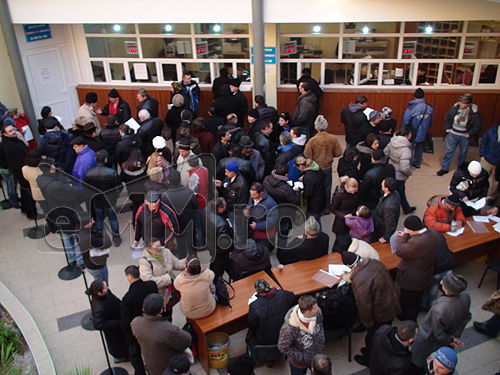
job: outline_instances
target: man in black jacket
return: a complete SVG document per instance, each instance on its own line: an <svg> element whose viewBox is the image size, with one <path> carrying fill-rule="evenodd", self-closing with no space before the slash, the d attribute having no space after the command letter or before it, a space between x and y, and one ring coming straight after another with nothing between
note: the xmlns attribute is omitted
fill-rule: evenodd
<svg viewBox="0 0 500 375"><path fill-rule="evenodd" d="M233 112L237 114L238 120L238 126L242 128L244 124L244 119L247 114L248 110L248 101L246 97L239 89L241 82L239 79L233 79L229 85L230 89L235 101L235 109L237 109Z"/></svg>
<svg viewBox="0 0 500 375"><path fill-rule="evenodd" d="M95 213L97 226L104 232L104 218L107 213L111 228L114 247L119 247L122 241L119 230L119 226L115 208L118 197L123 188L120 177L114 169L106 167L108 155L105 150L98 150L95 156L96 162L96 166L86 171L84 178L84 182L96 190L91 199L91 203Z"/></svg>
<svg viewBox="0 0 500 375"><path fill-rule="evenodd" d="M109 91L108 98L109 102L105 105L100 114L104 116L107 116L111 114L116 116L118 124L123 124L131 118L131 109L128 103L121 98L117 90L113 88Z"/></svg>
<svg viewBox="0 0 500 375"><path fill-rule="evenodd" d="M163 125L162 120L157 117L152 117L148 111L144 109L140 111L138 115L141 120L141 126L137 132L137 134L141 139L143 143L142 148L143 153L146 158L150 156L155 150L155 149L152 143L153 139L157 136L161 136Z"/></svg>
<svg viewBox="0 0 500 375"><path fill-rule="evenodd" d="M216 179L223 180L225 176L225 169L226 165L233 161L238 162L239 166L239 172L245 179L249 185L250 185L257 180L256 173L251 162L251 161L242 158L242 147L238 144L233 144L231 148L230 156L222 159L216 166Z"/></svg>
<svg viewBox="0 0 500 375"><path fill-rule="evenodd" d="M225 158L230 156L230 145L231 133L226 127L222 126L217 131L217 137L218 141L212 150L212 154L215 159L215 165L217 166L221 160Z"/></svg>
<svg viewBox="0 0 500 375"><path fill-rule="evenodd" d="M249 186L239 172L239 164L235 161L231 161L226 167L226 171L225 173L226 177L224 181L218 180L215 181L216 186L219 188L221 196L225 198L227 205L227 210L230 214L230 216L234 214L234 209L236 204L247 205L249 194Z"/></svg>
<svg viewBox="0 0 500 375"><path fill-rule="evenodd" d="M255 104L260 116L260 120L270 120L274 126L278 121L279 117L277 110L273 107L266 104L265 99L263 95L256 95L254 98Z"/></svg>
<svg viewBox="0 0 500 375"><path fill-rule="evenodd" d="M143 120L139 117L139 112L144 109L147 110L152 118L155 118L159 116L158 108L159 104L158 100L154 98L149 95L146 89L140 88L137 92L137 100L139 101L139 105L137 107L137 121L141 124Z"/></svg>
<svg viewBox="0 0 500 375"><path fill-rule="evenodd" d="M257 298L249 306L249 312L248 316L249 324L249 329L246 340L249 354L257 360L255 356L254 350L255 345L277 345L280 331L285 316L288 311L295 303L295 296L292 292L279 289L270 286L268 282L263 279L257 279L254 285Z"/></svg>
<svg viewBox="0 0 500 375"><path fill-rule="evenodd" d="M108 159L107 166L112 168L116 170L117 164L116 165L115 152L116 146L121 139L119 128L119 124L117 122L117 116L112 114L107 116L107 122L104 129L103 128L99 134L99 140L104 144L104 148L108 153Z"/></svg>
<svg viewBox="0 0 500 375"><path fill-rule="evenodd" d="M364 205L365 205L372 210L376 207L382 195L380 188L382 182L385 178L390 177L395 178L395 169L392 164L388 163L383 150L378 149L372 152L372 166L365 174L359 189L359 195Z"/></svg>
<svg viewBox="0 0 500 375"><path fill-rule="evenodd" d="M95 152L99 150L104 149L105 146L103 142L101 142L98 138L96 125L92 122L89 122L85 124L83 128L84 132L83 137L85 139L86 143L89 147L91 149Z"/></svg>
<svg viewBox="0 0 500 375"><path fill-rule="evenodd" d="M276 155L276 148L271 141L270 136L273 130L273 126L270 120L260 121L260 131L254 135L254 148L258 150L261 154L264 160L265 164L264 176L269 175L274 167Z"/></svg>
<svg viewBox="0 0 500 375"><path fill-rule="evenodd" d="M308 140L314 131L314 121L316 117L315 115L317 106L317 99L315 95L311 90L309 83L305 82L301 82L299 86L299 91L300 95L298 101L292 120L293 126L297 126L301 128L302 134L305 134Z"/></svg>
<svg viewBox="0 0 500 375"><path fill-rule="evenodd" d="M389 177L384 179L381 185L384 193L383 197L380 200L374 212L374 216L373 217L375 229L372 240L381 242L382 243L388 242L396 230L400 214L400 197L396 190L396 179Z"/></svg>
<svg viewBox="0 0 500 375"><path fill-rule="evenodd" d="M320 97L323 95L323 91L319 85L319 84L315 79L311 77L311 71L309 68L305 68L302 70L302 74L301 78L297 81L297 88L300 93L300 83L305 82L303 83L308 83L309 86L311 91L313 92L317 99L316 104L315 112L315 116L316 118L319 113L320 104L319 101Z"/></svg>
<svg viewBox="0 0 500 375"><path fill-rule="evenodd" d="M214 100L221 96L221 89L222 85L227 84L228 86L231 82L231 78L229 75L227 68L221 68L220 71L220 76L214 80L213 84L212 89L214 96Z"/></svg>
<svg viewBox="0 0 500 375"><path fill-rule="evenodd" d="M127 161L133 148L142 149L143 143L140 137L126 124L119 125L119 131L121 139L116 145L115 152L115 157L116 163L120 165L126 161Z"/></svg>
<svg viewBox="0 0 500 375"><path fill-rule="evenodd" d="M140 346L131 330L130 324L135 317L142 316L143 300L150 294L159 292L156 284L153 280L147 281L142 281L140 278L139 268L135 265L130 265L125 270L126 277L130 284L128 292L123 296L122 303L121 326L124 332L126 341L129 345L129 355L130 361L135 371L135 375L146 375L144 364L142 359Z"/></svg>
<svg viewBox="0 0 500 375"><path fill-rule="evenodd" d="M367 103L368 99L363 95L357 95L355 103L351 103L341 111L341 122L345 125L346 142L349 146L354 148L359 142L364 141L362 130L370 126L367 118L363 111L367 108Z"/></svg>
<svg viewBox="0 0 500 375"><path fill-rule="evenodd" d="M218 197L207 205L204 211L204 217L207 224L207 247L210 253L211 257L210 269L215 273L215 278L224 274L224 272L229 272L229 268L230 262L229 255L233 248L233 229L229 222L226 210L226 202L224 198Z"/></svg>
<svg viewBox="0 0 500 375"><path fill-rule="evenodd" d="M417 324L412 321L402 321L397 328L388 325L384 325L377 330L372 341L373 348L371 353L369 367L370 375L384 375L388 374L395 375L414 375L419 374L419 370L411 361L410 345L414 342L417 334Z"/></svg>

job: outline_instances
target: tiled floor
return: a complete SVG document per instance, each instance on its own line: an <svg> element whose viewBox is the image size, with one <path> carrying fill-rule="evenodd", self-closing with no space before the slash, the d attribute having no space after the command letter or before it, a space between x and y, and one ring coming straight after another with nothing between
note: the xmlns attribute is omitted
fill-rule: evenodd
<svg viewBox="0 0 500 375"><path fill-rule="evenodd" d="M62 252L49 251L45 240L55 244L60 242L54 234L42 240L32 240L23 236L23 229L32 226L33 222L27 220L16 208L0 212L0 279L17 297L26 307L37 323L55 363L56 370L60 374L77 364L87 364L98 374L107 367L98 332L85 331L80 326L60 331L58 327L58 319L68 315L84 311L89 309L88 299L84 293L85 287L82 277L69 281L61 281L56 274L66 263ZM444 149L441 139L435 139L436 155L424 154L424 161L421 169L415 170L407 185L407 193L410 204L418 206L416 214L422 216L425 210L427 199L436 194L446 194L452 173L439 178L435 174L439 168ZM492 374L498 370L500 365L500 343L498 339L491 339L463 351L459 355L459 375L474 374ZM468 290L472 297L472 309L473 320L483 320L489 318L489 313L481 310L480 306L496 288L496 276L491 271L486 278L481 289L476 287L485 265L469 262L456 268L456 272L465 275L469 282ZM128 239L118 248L113 248L108 264L110 273L110 285L112 292L121 298L129 287L122 271L127 265L137 263L131 256ZM335 375L355 373L364 369L354 362L347 362L347 337L339 341L328 343L326 347L326 353L333 361ZM237 355L244 352L244 331L231 337L230 355ZM260 367L255 371L257 375L284 373L289 373L286 361L281 361L272 368ZM353 334L353 355L357 353L362 345L364 334ZM182 327L185 321L177 306L174 312L174 322ZM330 215L323 218L323 227L329 233L334 216ZM123 229L130 218L130 213L122 213L118 218ZM194 374L203 374L200 364L196 364L193 368ZM470 149L469 160L477 156L477 149ZM127 363L119 365L133 374L132 367ZM277 264L276 256L272 257L273 266ZM456 168L456 160L450 168ZM339 182L336 175L333 183Z"/></svg>

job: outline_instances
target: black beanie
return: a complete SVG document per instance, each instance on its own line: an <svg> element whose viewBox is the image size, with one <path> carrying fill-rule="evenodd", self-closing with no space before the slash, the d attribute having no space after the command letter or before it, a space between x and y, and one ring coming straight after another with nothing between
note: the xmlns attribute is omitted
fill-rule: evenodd
<svg viewBox="0 0 500 375"><path fill-rule="evenodd" d="M424 93L423 89L419 88L417 88L414 93L414 97L420 99L418 98L422 98L424 97Z"/></svg>
<svg viewBox="0 0 500 375"><path fill-rule="evenodd" d="M419 217L415 215L410 215L412 216L407 217L405 221L404 222L404 227L410 230L414 231L418 231L424 228L424 225Z"/></svg>

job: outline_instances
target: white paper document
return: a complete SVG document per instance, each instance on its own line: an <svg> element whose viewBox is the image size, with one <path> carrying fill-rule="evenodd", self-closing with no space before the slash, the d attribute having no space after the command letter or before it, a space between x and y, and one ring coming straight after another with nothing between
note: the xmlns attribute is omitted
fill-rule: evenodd
<svg viewBox="0 0 500 375"><path fill-rule="evenodd" d="M342 275L344 271L345 272L350 272L351 270L348 266L344 265L334 264L329 264L328 268L328 272L333 275L338 276Z"/></svg>
<svg viewBox="0 0 500 375"><path fill-rule="evenodd" d="M98 257L111 254L110 253L110 249L99 249L91 248L89 251L89 255L92 257Z"/></svg>
<svg viewBox="0 0 500 375"><path fill-rule="evenodd" d="M314 280L325 285L330 288L332 287L341 280L340 278L333 275L321 269L311 278Z"/></svg>
<svg viewBox="0 0 500 375"><path fill-rule="evenodd" d="M500 217L498 217L494 215L491 215L491 214L487 216L488 219L497 223L499 223L500 221Z"/></svg>
<svg viewBox="0 0 500 375"><path fill-rule="evenodd" d="M469 200L465 202L466 205L473 208L477 210L482 209L486 204L486 199L485 197L475 201L471 201Z"/></svg>
<svg viewBox="0 0 500 375"><path fill-rule="evenodd" d="M30 125L24 125L26 126L22 127L22 131L24 135L25 140L28 142L32 140L33 139L33 135L31 130L29 126Z"/></svg>
<svg viewBox="0 0 500 375"><path fill-rule="evenodd" d="M296 181L294 184L294 189L303 189L304 187L303 182L299 181Z"/></svg>
<svg viewBox="0 0 500 375"><path fill-rule="evenodd" d="M500 223L496 223L498 224L493 225L493 229L496 231L500 233Z"/></svg>
<svg viewBox="0 0 500 375"><path fill-rule="evenodd" d="M456 237L464 233L465 229L463 226L462 228L461 228L454 232L449 231L445 233L451 236Z"/></svg>
<svg viewBox="0 0 500 375"><path fill-rule="evenodd" d="M140 127L140 126L134 118L130 118L129 120L125 122L129 127L133 129L136 134L137 132Z"/></svg>
<svg viewBox="0 0 500 375"><path fill-rule="evenodd" d="M475 222L479 222L488 223L489 221L487 216L479 216L473 215L473 219Z"/></svg>
<svg viewBox="0 0 500 375"><path fill-rule="evenodd" d="M249 298L248 302L248 306L249 305L253 302L257 300L257 294L256 292Z"/></svg>

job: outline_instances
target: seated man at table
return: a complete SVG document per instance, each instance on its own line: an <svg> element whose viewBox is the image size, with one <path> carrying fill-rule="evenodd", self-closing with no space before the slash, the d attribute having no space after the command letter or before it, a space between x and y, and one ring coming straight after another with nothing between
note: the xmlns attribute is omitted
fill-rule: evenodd
<svg viewBox="0 0 500 375"><path fill-rule="evenodd" d="M279 333L285 316L288 311L295 303L295 295L291 292L271 287L268 282L263 279L258 279L255 283L255 287L257 299L249 305L249 328L246 340L247 341L248 353L256 359L256 354L253 349L257 345L277 345L279 338Z"/></svg>
<svg viewBox="0 0 500 375"><path fill-rule="evenodd" d="M262 271L270 272L271 266L269 249L264 245L256 242L252 239L248 239L246 245L235 244L235 248L230 255L230 267L229 274L233 280L238 280L242 278L256 273Z"/></svg>
<svg viewBox="0 0 500 375"><path fill-rule="evenodd" d="M305 234L297 237L284 249L278 249L278 254L277 254L279 262L284 265L294 263L303 260L311 260L316 259L328 254L329 244L329 237L326 233L321 232L319 223L312 215L305 221Z"/></svg>
<svg viewBox="0 0 500 375"><path fill-rule="evenodd" d="M449 231L454 232L464 226L465 222L465 217L460 206L460 200L458 196L454 194L447 196L434 196L429 199L427 203L428 208L426 210L424 216L424 224L429 228L433 228L440 232L444 233Z"/></svg>
<svg viewBox="0 0 500 375"><path fill-rule="evenodd" d="M462 165L454 174L450 182L450 186L449 188L452 194L456 194L460 199L461 203L460 203L464 216L468 217L480 214L480 211L468 206L466 202L480 199L487 196L489 185L488 179L489 177L488 173L481 165L478 161L471 161L468 166Z"/></svg>

